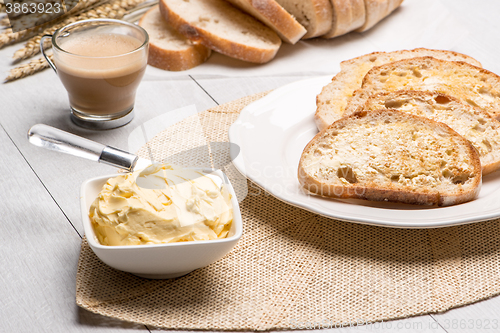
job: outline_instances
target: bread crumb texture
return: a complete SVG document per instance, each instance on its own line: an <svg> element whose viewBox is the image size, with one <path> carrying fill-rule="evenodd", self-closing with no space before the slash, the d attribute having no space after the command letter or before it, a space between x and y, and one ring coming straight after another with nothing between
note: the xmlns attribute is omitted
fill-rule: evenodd
<svg viewBox="0 0 500 333"><path fill-rule="evenodd" d="M317 97L317 110L315 116L316 124L319 130L322 130L335 121L341 118L345 113L350 114L355 110L350 110L346 111L346 107L355 90L361 88L364 77L373 67L405 59L417 57L431 56L435 58L451 61L463 61L478 67L482 67L480 63L472 57L452 51L418 48L411 50L403 50L391 52L376 52L364 55L348 60L341 62L341 71L333 78L331 83L325 86L322 91Z"/></svg>
<svg viewBox="0 0 500 333"><path fill-rule="evenodd" d="M211 50L199 44L194 44L188 39L177 32L174 28L170 26L162 16L158 5L151 8L139 21L139 25L145 29L149 35L149 43L148 64L165 70L176 71L186 70L199 65L205 61L211 55Z"/></svg>
<svg viewBox="0 0 500 333"><path fill-rule="evenodd" d="M160 0L160 6L164 17L177 31L195 43L199 43L213 50L231 57L246 61L257 63L264 63L273 59L281 45L281 40L275 32L251 16L242 12L224 0Z"/></svg>
<svg viewBox="0 0 500 333"><path fill-rule="evenodd" d="M423 91L413 91L401 90L403 91L385 92L370 96L365 104L359 110L395 109L444 123L460 134L471 143L478 152L480 156L481 164L483 168L483 175L497 170L500 166L500 122L492 118L486 113L463 102L458 99L448 95Z"/></svg>
<svg viewBox="0 0 500 333"><path fill-rule="evenodd" d="M357 197L374 200L384 200L383 192L388 190L407 192L409 198L400 200L414 203L410 193L445 195L449 194L453 195L473 190L478 184L481 174L477 154L467 141L447 126L431 120L395 111L380 110L364 112L342 119L317 135L304 150L299 167L299 180L311 192L337 197ZM361 190L372 189L379 190L372 196L366 195L369 191L355 195L342 191L342 187L356 187ZM332 189L341 191L333 194L331 186L342 186Z"/></svg>
<svg viewBox="0 0 500 333"><path fill-rule="evenodd" d="M474 107L478 107L498 119L500 115L500 77L490 71L461 62L454 62L436 59L431 57L423 57L403 60L375 67L368 72L363 80L362 89L370 94L384 90L391 91L403 89L420 90L428 90L450 95L461 99Z"/></svg>
<svg viewBox="0 0 500 333"><path fill-rule="evenodd" d="M259 47L266 47L273 46L278 43L278 38L273 31L257 21L252 17L241 12L224 1L218 0L168 0L168 4L177 12L182 14L191 26L218 33L219 35L224 36L228 39L245 43Z"/></svg>
<svg viewBox="0 0 500 333"><path fill-rule="evenodd" d="M187 39L181 35L174 29L168 25L166 21L161 16L158 6L155 6L145 14L144 19L139 23L148 33L151 41L152 41L159 46L175 50L181 50L192 46L192 43Z"/></svg>

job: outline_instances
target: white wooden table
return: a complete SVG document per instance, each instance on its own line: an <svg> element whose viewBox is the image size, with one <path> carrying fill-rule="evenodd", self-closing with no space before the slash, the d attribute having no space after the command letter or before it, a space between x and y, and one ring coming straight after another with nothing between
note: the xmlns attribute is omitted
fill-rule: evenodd
<svg viewBox="0 0 500 333"><path fill-rule="evenodd" d="M199 112L244 96L276 88L313 75L294 69L287 73L253 76L246 71L242 76L184 75L161 79L155 76L146 76L139 89L136 105L136 116L132 123L122 128L106 131L92 131L79 128L72 124L69 117L65 92L56 75L50 70L16 82L0 85L0 323L0 332L115 332L152 331L156 328L127 323L93 314L75 305L75 278L83 228L81 223L79 203L79 189L83 181L94 176L115 172L111 167L33 147L27 140L27 131L34 124L45 123L108 145L129 150L128 138L131 131L143 123L160 115L190 106ZM467 34L458 37L453 49L475 57L489 70L500 74L500 0L469 1L465 0L442 0L454 22L467 30ZM355 332L359 331L394 332L500 332L500 296L474 304L451 310L445 313L420 316L402 320L381 323L366 327L334 329L333 332ZM0 71L5 77L15 47L0 49ZM432 36L423 36L420 44L415 43L414 47L439 45L439 30Z"/></svg>

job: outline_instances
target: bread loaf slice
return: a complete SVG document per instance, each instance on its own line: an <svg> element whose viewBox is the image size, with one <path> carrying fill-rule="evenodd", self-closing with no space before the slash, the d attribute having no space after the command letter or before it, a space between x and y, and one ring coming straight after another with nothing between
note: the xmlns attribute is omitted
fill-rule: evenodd
<svg viewBox="0 0 500 333"><path fill-rule="evenodd" d="M349 99L355 90L360 88L365 74L373 67L391 62L414 57L430 56L441 59L453 61L464 61L479 67L482 66L478 61L471 57L456 52L421 48L411 50L403 50L391 52L375 52L345 61L340 64L341 70L332 80L332 82L325 86L317 97L316 101L317 109L314 117L316 125L320 131L325 128L336 120L340 119L343 115Z"/></svg>
<svg viewBox="0 0 500 333"><path fill-rule="evenodd" d="M307 192L335 198L354 198L378 201L386 201L416 204L446 206L472 200L478 195L481 183L481 168L478 154L469 142L446 125L429 119L393 110L362 111L337 121L325 130L317 134L304 150L299 163L298 178L300 183Z"/></svg>
<svg viewBox="0 0 500 333"><path fill-rule="evenodd" d="M361 89L353 94L346 107L345 114L351 114L360 106L364 104L369 96L375 93L383 91L392 91L404 89L415 90L429 90L453 96L488 113L492 117L500 120L500 77L489 71L463 62L459 62L442 60L431 57L419 57L410 59L406 59L372 68L364 77Z"/></svg>
<svg viewBox="0 0 500 333"><path fill-rule="evenodd" d="M387 16L398 7L399 7L404 0L364 0L365 3L366 19L364 23L357 31L362 32L367 30L371 28L380 21Z"/></svg>
<svg viewBox="0 0 500 333"><path fill-rule="evenodd" d="M162 15L166 21L180 33L195 43L199 43L215 51L237 59L255 63L265 63L273 59L281 45L281 40L275 32L249 15L244 13L224 0L160 0L159 4Z"/></svg>
<svg viewBox="0 0 500 333"><path fill-rule="evenodd" d="M194 44L188 39L178 33L171 27L167 23L161 15L158 6L154 6L143 15L138 24L147 31L149 36L149 43L148 64L155 67L171 71L180 71L189 69L197 66L206 61L211 54L211 50L200 44Z"/></svg>
<svg viewBox="0 0 500 333"><path fill-rule="evenodd" d="M321 36L323 38L331 38L339 36L355 30L356 29L361 27L365 22L365 5L364 0L330 0L332 7L332 27L327 33Z"/></svg>
<svg viewBox="0 0 500 333"><path fill-rule="evenodd" d="M294 45L301 37L305 35L307 31L299 22L274 0L261 0L257 1L251 0L226 0L242 10L255 17L272 29L280 36L283 41Z"/></svg>
<svg viewBox="0 0 500 333"><path fill-rule="evenodd" d="M323 35L331 29L332 23L332 6L329 0L276 0L281 6L297 19L298 22L306 28L307 32L301 39L307 39Z"/></svg>
<svg viewBox="0 0 500 333"><path fill-rule="evenodd" d="M500 122L492 118L486 113L458 99L451 96L434 92L406 90L399 91L378 93L369 97L365 104L360 107L358 111L364 110L367 111L383 109L392 109L431 119L446 124L470 142L479 153L483 176L484 175L500 169Z"/></svg>

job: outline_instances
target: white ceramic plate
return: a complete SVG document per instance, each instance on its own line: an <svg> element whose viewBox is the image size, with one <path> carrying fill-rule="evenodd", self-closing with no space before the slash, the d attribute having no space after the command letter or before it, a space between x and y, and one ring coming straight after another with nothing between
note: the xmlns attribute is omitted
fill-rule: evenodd
<svg viewBox="0 0 500 333"><path fill-rule="evenodd" d="M242 151L235 157L236 152L232 153L235 165L243 174L274 196L292 205L329 217L342 220L374 225L407 228L424 228L449 226L486 220L500 217L500 171L483 177L483 183L479 197L473 201L458 205L446 207L429 207L359 200L342 200L328 199L306 194L302 191L297 179L297 168L301 153L306 145L317 132L313 117L316 108L315 99L323 86L330 82L332 76L327 76L296 82L275 90L263 98L247 106L241 113L238 119L231 127L229 131L230 142L239 146Z"/></svg>

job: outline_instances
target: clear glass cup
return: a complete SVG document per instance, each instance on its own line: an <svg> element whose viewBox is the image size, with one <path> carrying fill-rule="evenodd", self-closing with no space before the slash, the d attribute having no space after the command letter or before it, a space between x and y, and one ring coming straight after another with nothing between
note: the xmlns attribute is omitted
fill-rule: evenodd
<svg viewBox="0 0 500 333"><path fill-rule="evenodd" d="M144 74L147 65L149 36L146 31L137 25L122 21L110 19L95 19L76 22L55 31L53 35L44 35L40 42L41 51L62 82L68 93L72 121L80 126L93 129L108 129L123 126L133 119L136 90ZM44 42L45 38L51 38L53 49L53 62L45 55Z"/></svg>

